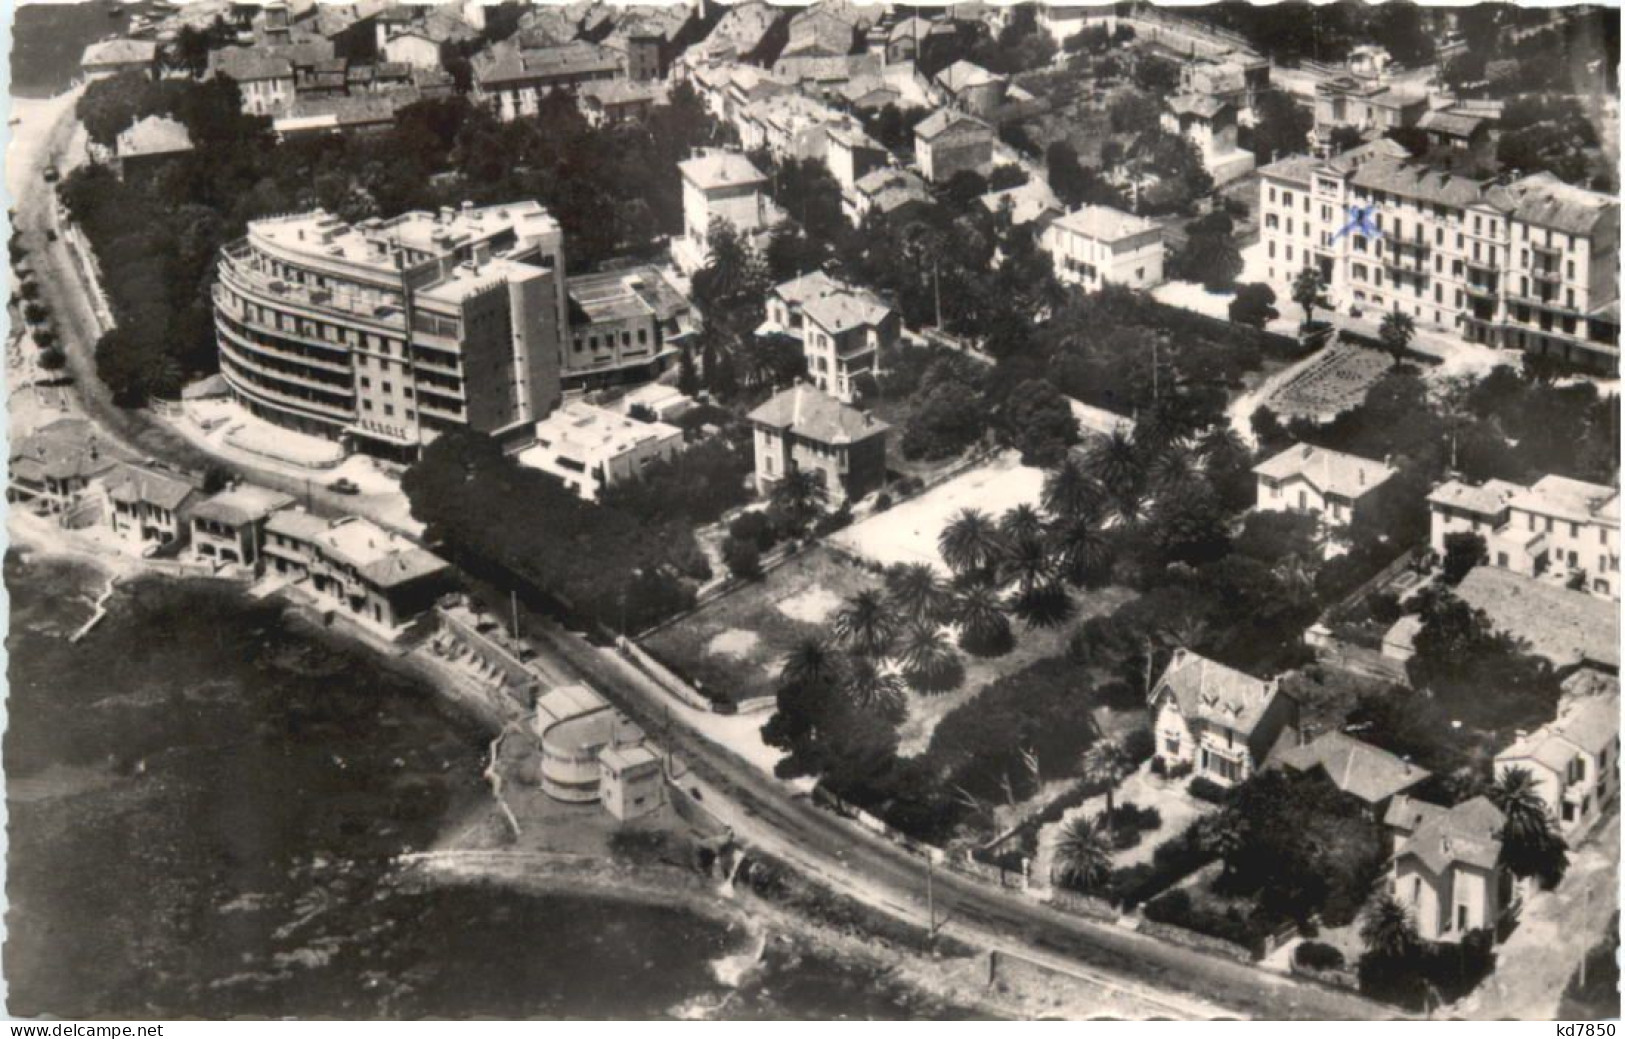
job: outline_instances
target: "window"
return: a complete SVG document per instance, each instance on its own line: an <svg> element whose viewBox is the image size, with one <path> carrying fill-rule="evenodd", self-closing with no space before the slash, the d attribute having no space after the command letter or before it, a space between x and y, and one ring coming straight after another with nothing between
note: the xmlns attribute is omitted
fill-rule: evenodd
<svg viewBox="0 0 1625 1039"><path fill-rule="evenodd" d="M382 407L386 416L394 416L394 405L387 403Z"/></svg>

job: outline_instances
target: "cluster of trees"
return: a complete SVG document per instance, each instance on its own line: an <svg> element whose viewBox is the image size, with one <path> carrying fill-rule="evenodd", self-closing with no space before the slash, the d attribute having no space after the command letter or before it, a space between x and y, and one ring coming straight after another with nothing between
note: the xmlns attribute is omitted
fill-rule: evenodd
<svg viewBox="0 0 1625 1039"><path fill-rule="evenodd" d="M1554 717L1562 688L1548 661L1525 653L1516 640L1495 629L1486 613L1445 590L1426 595L1420 610L1421 626L1414 639L1415 654L1405 665L1413 689L1426 690L1452 718L1474 728L1510 737L1518 730L1536 727Z"/></svg>
<svg viewBox="0 0 1625 1039"><path fill-rule="evenodd" d="M1185 229L1188 236L1184 246L1169 257L1167 273L1171 279L1199 282L1210 292L1225 293L1232 291L1244 265L1239 249L1233 237L1233 220L1220 209L1188 223Z"/></svg>
<svg viewBox="0 0 1625 1039"><path fill-rule="evenodd" d="M563 609L577 620L601 628L634 633L692 604L694 582L710 576L709 566L692 533L693 523L709 521L741 496L740 462L724 453L732 447L700 445L690 458L651 468L647 488L618 492L613 500L595 504L581 500L555 478L506 457L492 437L458 428L440 435L401 479L414 517L426 525L426 538L473 574L516 577L538 603ZM522 517L521 522L493 523L492 516Z"/></svg>
<svg viewBox="0 0 1625 1039"><path fill-rule="evenodd" d="M217 251L257 217L323 206L348 221L470 201L480 205L533 197L552 209L569 237L572 269L585 270L614 255L649 252L657 235L681 228L680 186L670 170L696 146L716 139L718 131L690 90L682 88L642 126L588 127L570 97L548 97L539 116L505 123L460 97L425 101L403 110L394 129L377 135L334 136L278 144L266 119L241 115L239 90L229 80L152 82L143 76L119 76L90 85L78 106L96 142L110 144L120 130L148 114L169 114L186 125L197 148L144 175L119 179L104 165L83 166L64 179L59 195L95 247L118 326L97 349L98 368L121 404L134 405L216 369L210 294Z"/></svg>

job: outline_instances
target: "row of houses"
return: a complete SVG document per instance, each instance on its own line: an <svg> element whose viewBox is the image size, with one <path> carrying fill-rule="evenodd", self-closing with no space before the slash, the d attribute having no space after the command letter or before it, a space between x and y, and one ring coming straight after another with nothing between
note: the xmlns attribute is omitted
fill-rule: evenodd
<svg viewBox="0 0 1625 1039"><path fill-rule="evenodd" d="M384 634L397 635L449 588L450 566L412 541L361 518L326 519L299 509L290 495L243 483L210 494L195 476L152 462L126 462L104 451L88 421L60 418L20 439L11 449L7 501L48 515L67 527L108 530L132 554L189 561L210 572L253 577L272 575L307 592L321 607L341 612Z"/></svg>

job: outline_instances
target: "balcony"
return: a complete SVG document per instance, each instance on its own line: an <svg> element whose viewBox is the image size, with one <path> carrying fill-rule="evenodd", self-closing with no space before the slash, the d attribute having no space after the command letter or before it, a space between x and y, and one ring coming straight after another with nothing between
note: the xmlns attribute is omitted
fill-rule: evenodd
<svg viewBox="0 0 1625 1039"><path fill-rule="evenodd" d="M348 363L348 353L326 344L334 353L346 358L343 362L322 357L310 351L292 349L273 341L279 339L305 344L322 341L295 333L270 329L257 322L239 319L237 315L222 312L217 314L216 329L241 345L280 360L345 377L345 384L349 383L352 369Z"/></svg>
<svg viewBox="0 0 1625 1039"><path fill-rule="evenodd" d="M238 365L263 377L337 396L352 396L352 389L348 383L332 383L295 372L286 371L255 356L250 352L244 350L242 344L235 343L229 335L220 340L221 351Z"/></svg>
<svg viewBox="0 0 1625 1039"><path fill-rule="evenodd" d="M291 409L328 420L334 419L348 420L352 413L350 409L334 405L309 397L284 392L265 386L254 377L259 375L246 365L241 372L233 369L238 363L235 357L227 357L228 363L222 366L222 374L237 392L284 410Z"/></svg>
<svg viewBox="0 0 1625 1039"><path fill-rule="evenodd" d="M1389 238L1385 240L1390 249L1403 249L1408 251L1419 260L1429 255L1433 248L1424 241L1415 239L1407 240L1396 238Z"/></svg>
<svg viewBox="0 0 1625 1039"><path fill-rule="evenodd" d="M223 251L217 268L220 279L244 294L269 303L302 307L321 317L337 318L399 333L407 331L404 313L400 307L329 289L317 289L271 277L236 256L228 249Z"/></svg>
<svg viewBox="0 0 1625 1039"><path fill-rule="evenodd" d="M1531 269L1530 275L1533 281L1548 283L1560 283L1562 279L1561 272L1554 268L1538 266Z"/></svg>

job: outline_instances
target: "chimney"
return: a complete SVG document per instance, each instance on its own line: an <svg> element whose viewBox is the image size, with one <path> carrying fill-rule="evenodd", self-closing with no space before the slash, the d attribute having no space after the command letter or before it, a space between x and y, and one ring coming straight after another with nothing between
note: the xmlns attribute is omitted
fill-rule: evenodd
<svg viewBox="0 0 1625 1039"><path fill-rule="evenodd" d="M1365 473L1362 465L1358 470L1358 480L1359 486L1365 486Z"/></svg>

